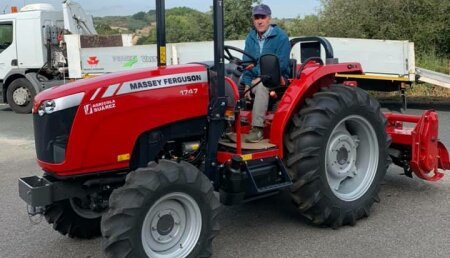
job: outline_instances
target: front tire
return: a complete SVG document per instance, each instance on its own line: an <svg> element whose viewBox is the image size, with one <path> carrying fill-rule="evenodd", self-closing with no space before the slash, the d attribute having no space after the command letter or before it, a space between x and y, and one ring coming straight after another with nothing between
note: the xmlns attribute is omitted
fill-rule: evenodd
<svg viewBox="0 0 450 258"><path fill-rule="evenodd" d="M110 209L102 218L103 247L107 257L165 257L169 258L182 257L210 257L212 241L218 232L218 216L220 204L214 194L212 184L197 168L186 162L179 163L160 159L159 164L152 162L149 166L130 173L127 177L125 185L113 191L110 198Z"/></svg>
<svg viewBox="0 0 450 258"><path fill-rule="evenodd" d="M36 95L36 91L30 82L25 78L18 78L13 81L7 88L7 101L13 111L17 113L30 113L32 110L33 100Z"/></svg>
<svg viewBox="0 0 450 258"><path fill-rule="evenodd" d="M90 239L101 235L100 227L101 213L97 213L84 208L80 207L78 199L76 200L66 200L55 203L48 207L44 214L46 219L49 224L53 224L54 229L63 235L67 235L71 238Z"/></svg>
<svg viewBox="0 0 450 258"><path fill-rule="evenodd" d="M285 136L286 156L286 164L293 182L291 189L291 195L300 212L315 224L331 226L335 228L346 224L354 225L358 219L369 215L372 204L379 199L378 194L381 182L390 163L390 159L387 150L390 144L390 138L385 131L386 120L380 109L378 102L370 97L366 92L358 88L336 85L315 94L313 98L307 100L305 105L298 113L294 115Z"/></svg>

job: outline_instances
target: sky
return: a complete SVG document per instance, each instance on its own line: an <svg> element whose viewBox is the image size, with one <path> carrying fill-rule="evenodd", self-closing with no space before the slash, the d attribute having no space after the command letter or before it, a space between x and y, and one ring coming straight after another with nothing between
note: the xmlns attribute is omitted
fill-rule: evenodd
<svg viewBox="0 0 450 258"><path fill-rule="evenodd" d="M120 15L120 16L133 14L142 11L147 11L155 8L155 0L74 0L77 2L89 13L96 16ZM263 0L262 2L270 6L272 10L272 16L278 18L293 18L310 14L316 14L320 4L320 0ZM208 11L212 4L212 0L166 0L166 8L185 6L202 11ZM20 8L25 4L38 3L49 3L61 10L61 0L0 0L0 10L3 14L3 10L10 10L9 6L14 5Z"/></svg>

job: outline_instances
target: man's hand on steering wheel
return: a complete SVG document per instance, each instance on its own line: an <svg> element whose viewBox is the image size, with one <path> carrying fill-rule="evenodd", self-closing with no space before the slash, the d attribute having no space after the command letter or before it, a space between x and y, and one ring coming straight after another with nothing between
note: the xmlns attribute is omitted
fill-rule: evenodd
<svg viewBox="0 0 450 258"><path fill-rule="evenodd" d="M242 68L246 70L253 69L257 64L257 59L243 50L232 46L226 45L224 47L224 58L230 62L242 67ZM245 56L249 58L249 60L244 61L237 57L231 54L231 50L240 53Z"/></svg>

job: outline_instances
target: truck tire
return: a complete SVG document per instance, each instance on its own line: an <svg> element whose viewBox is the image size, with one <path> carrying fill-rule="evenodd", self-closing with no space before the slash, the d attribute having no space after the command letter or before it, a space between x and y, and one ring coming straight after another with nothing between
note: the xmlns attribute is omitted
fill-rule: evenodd
<svg viewBox="0 0 450 258"><path fill-rule="evenodd" d="M101 213L97 213L89 210L84 210L77 206L76 201L69 200L65 200L53 204L47 208L44 214L46 219L49 224L53 224L54 229L63 235L67 235L71 238L89 239L101 235L100 225Z"/></svg>
<svg viewBox="0 0 450 258"><path fill-rule="evenodd" d="M371 205L379 200L378 194L381 182L390 163L390 158L387 151L391 141L385 130L386 119L380 110L379 103L362 90L357 88L334 85L329 88L315 94L311 99L307 99L303 107L292 118L284 138L286 157L286 165L293 182L291 189L291 194L293 201L303 215L315 224L329 226L336 228L342 225L354 225L358 219L369 216Z"/></svg>
<svg viewBox="0 0 450 258"><path fill-rule="evenodd" d="M110 197L110 209L103 215L101 225L103 237L102 246L107 257L164 257L168 258L183 257L210 257L212 241L218 232L218 217L220 204L213 191L213 187L209 179L205 176L194 166L186 162L179 163L160 159L159 164L153 162L146 168L142 168L130 173L127 177L125 185L113 191Z"/></svg>
<svg viewBox="0 0 450 258"><path fill-rule="evenodd" d="M36 91L30 82L25 78L18 78L11 82L7 89L7 101L12 110L17 113L30 113L32 110L33 100L36 95Z"/></svg>

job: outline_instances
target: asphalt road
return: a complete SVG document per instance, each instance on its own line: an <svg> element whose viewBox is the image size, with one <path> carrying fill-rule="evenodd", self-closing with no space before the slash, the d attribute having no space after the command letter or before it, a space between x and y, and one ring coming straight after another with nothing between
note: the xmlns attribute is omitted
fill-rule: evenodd
<svg viewBox="0 0 450 258"><path fill-rule="evenodd" d="M286 193L240 206L227 207L221 215L221 232L213 244L214 257L383 257L450 257L450 176L445 177L442 181L432 183L402 176L400 167L391 166L384 180L380 195L382 202L373 206L370 217L359 221L356 226L346 226L336 230L317 227L309 224L299 216ZM44 220L39 224L32 224L27 216L25 204L18 196L17 181L19 177L42 174L35 162L32 122L32 115L17 115L4 105L0 105L0 174L2 178L0 182L0 257L33 257L37 258L66 257L102 257L100 238L86 241L72 239L62 236L54 230ZM440 136L445 145L450 146L450 110L440 111ZM409 109L408 113L419 113L420 110Z"/></svg>

